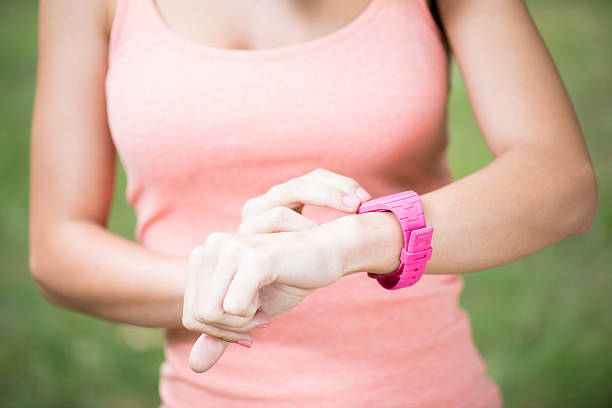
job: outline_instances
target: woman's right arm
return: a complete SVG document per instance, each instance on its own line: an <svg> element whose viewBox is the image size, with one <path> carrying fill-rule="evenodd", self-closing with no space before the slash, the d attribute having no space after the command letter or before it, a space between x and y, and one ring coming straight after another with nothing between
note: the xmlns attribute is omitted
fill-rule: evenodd
<svg viewBox="0 0 612 408"><path fill-rule="evenodd" d="M108 129L104 85L107 66L108 38L111 16L109 0L82 1L78 0L41 0L39 10L39 52L37 82L31 140L30 233L30 269L40 291L49 300L57 304L109 320L150 327L181 327L183 297L187 273L187 260L164 257L109 232L106 227L112 196L114 180L115 152Z"/></svg>

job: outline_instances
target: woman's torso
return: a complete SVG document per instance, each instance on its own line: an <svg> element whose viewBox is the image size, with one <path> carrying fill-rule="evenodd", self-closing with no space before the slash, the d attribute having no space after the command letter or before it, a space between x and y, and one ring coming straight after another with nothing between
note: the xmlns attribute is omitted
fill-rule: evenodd
<svg viewBox="0 0 612 408"><path fill-rule="evenodd" d="M169 2L158 5L152 0L118 0L111 40L107 86L109 125L128 178L127 197L137 212L137 239L145 246L162 254L185 256L212 231L235 231L240 223L240 209L246 200L264 193L270 187L321 166L356 179L374 196L412 189L422 194L452 181L445 154L448 61L439 33L423 0L375 0L354 9L353 18L339 28L301 42L270 48L251 50L225 49L199 43L178 34L161 14ZM187 366L187 354L195 335L182 331L169 331L160 389L164 402L171 407L193 406L196 401L214 406L268 407L281 406L430 406L460 399L454 406L474 406L483 401L497 401L497 390L484 376L484 366L473 345L468 318L457 303L463 282L456 276L426 276L414 288L387 292L363 274L355 274L312 294L295 309L273 319L269 328L253 332L254 344L250 350L232 344L216 365L205 374L193 374ZM332 210L306 206L303 213L320 223L345 215ZM258 45L265 44L266 31L260 32ZM245 44L240 37L233 44Z"/></svg>

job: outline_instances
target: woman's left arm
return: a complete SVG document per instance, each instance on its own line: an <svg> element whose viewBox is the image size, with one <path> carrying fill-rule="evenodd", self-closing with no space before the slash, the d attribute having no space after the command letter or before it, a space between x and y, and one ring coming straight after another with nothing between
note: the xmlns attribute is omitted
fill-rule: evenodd
<svg viewBox="0 0 612 408"><path fill-rule="evenodd" d="M484 168L460 180L421 196L428 225L434 228L432 243L433 253L425 271L429 274L457 274L486 269L525 257L567 237L585 233L593 225L597 204L597 188L591 163L575 113L553 61L522 0L437 0L452 49L464 78L477 121L495 160ZM184 319L218 326L218 318L225 313L252 316L253 310L246 312L246 306L255 291L273 281L300 288L315 288L330 285L342 276L358 272L389 273L397 268L404 239L400 224L393 213L385 211L344 216L305 231L268 234L210 234L205 245L210 256L203 255L200 263L194 263L192 276L204 278L213 274L215 254L223 252L218 248L238 248L235 253L268 254L258 264L233 255L215 275L216 289L206 296L209 304L198 304L196 294L207 292L206 284L198 283L195 277L188 286L194 294L185 298L184 315ZM272 206L287 206L282 202L274 202L269 197L254 201L267 206L253 209L252 203L247 207L257 214ZM306 203L297 193L307 196L303 189L294 189L291 202ZM232 271L243 263L244 269L236 280ZM262 217L261 222L274 223L274 219Z"/></svg>
<svg viewBox="0 0 612 408"><path fill-rule="evenodd" d="M591 162L576 115L555 65L522 0L437 0L451 48L465 82L475 117L487 144L495 158L488 166L460 180L421 196L428 226L435 228L432 242L433 254L425 271L430 274L457 274L486 269L522 258L568 237L586 233L593 224L597 206L597 187ZM388 273L398 266L403 237L399 223L389 211L348 216L317 227L333 237L343 255L345 275L360 271Z"/></svg>

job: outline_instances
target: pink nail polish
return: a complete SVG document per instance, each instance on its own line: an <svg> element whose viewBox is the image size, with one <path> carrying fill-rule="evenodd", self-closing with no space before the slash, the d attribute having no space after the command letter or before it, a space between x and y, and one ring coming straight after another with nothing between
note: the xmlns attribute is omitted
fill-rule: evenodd
<svg viewBox="0 0 612 408"><path fill-rule="evenodd" d="M251 343L247 342L249 341L243 340L239 340L237 343L244 347L250 348L251 347Z"/></svg>
<svg viewBox="0 0 612 408"><path fill-rule="evenodd" d="M355 197L347 195L344 195L342 199L343 202L348 208L353 209L359 205L360 204L360 200Z"/></svg>
<svg viewBox="0 0 612 408"><path fill-rule="evenodd" d="M356 194L363 200L368 200L372 198L372 197L364 188L360 187L356 190Z"/></svg>
<svg viewBox="0 0 612 408"><path fill-rule="evenodd" d="M261 329L269 327L269 325L264 323L264 324L258 326L255 328L263 328Z"/></svg>

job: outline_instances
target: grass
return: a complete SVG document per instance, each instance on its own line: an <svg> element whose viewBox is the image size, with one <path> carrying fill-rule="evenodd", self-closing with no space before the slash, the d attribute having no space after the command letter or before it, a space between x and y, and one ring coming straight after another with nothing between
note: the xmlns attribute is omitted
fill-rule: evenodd
<svg viewBox="0 0 612 408"><path fill-rule="evenodd" d="M466 276L461 303L471 316L475 341L488 365L489 374L500 384L506 407L606 407L612 405L612 393L609 384L612 374L612 321L607 314L612 308L612 164L612 90L610 40L612 36L612 4L608 1L533 0L527 3L558 65L578 113L596 169L600 190L600 206L595 226L584 236L569 239L535 255L511 264ZM157 390L158 369L162 359L162 340L159 331L116 325L52 306L38 294L29 275L27 262L28 154L30 121L36 60L36 3L31 0L5 0L0 7L0 90L0 258L4 267L0 279L0 340L0 407L152 407L158 403ZM491 159L473 118L465 90L457 69L453 67L452 80L450 157L453 172L458 179L486 165ZM110 225L111 231L126 237L133 238L134 214L124 201L125 177L120 167Z"/></svg>

